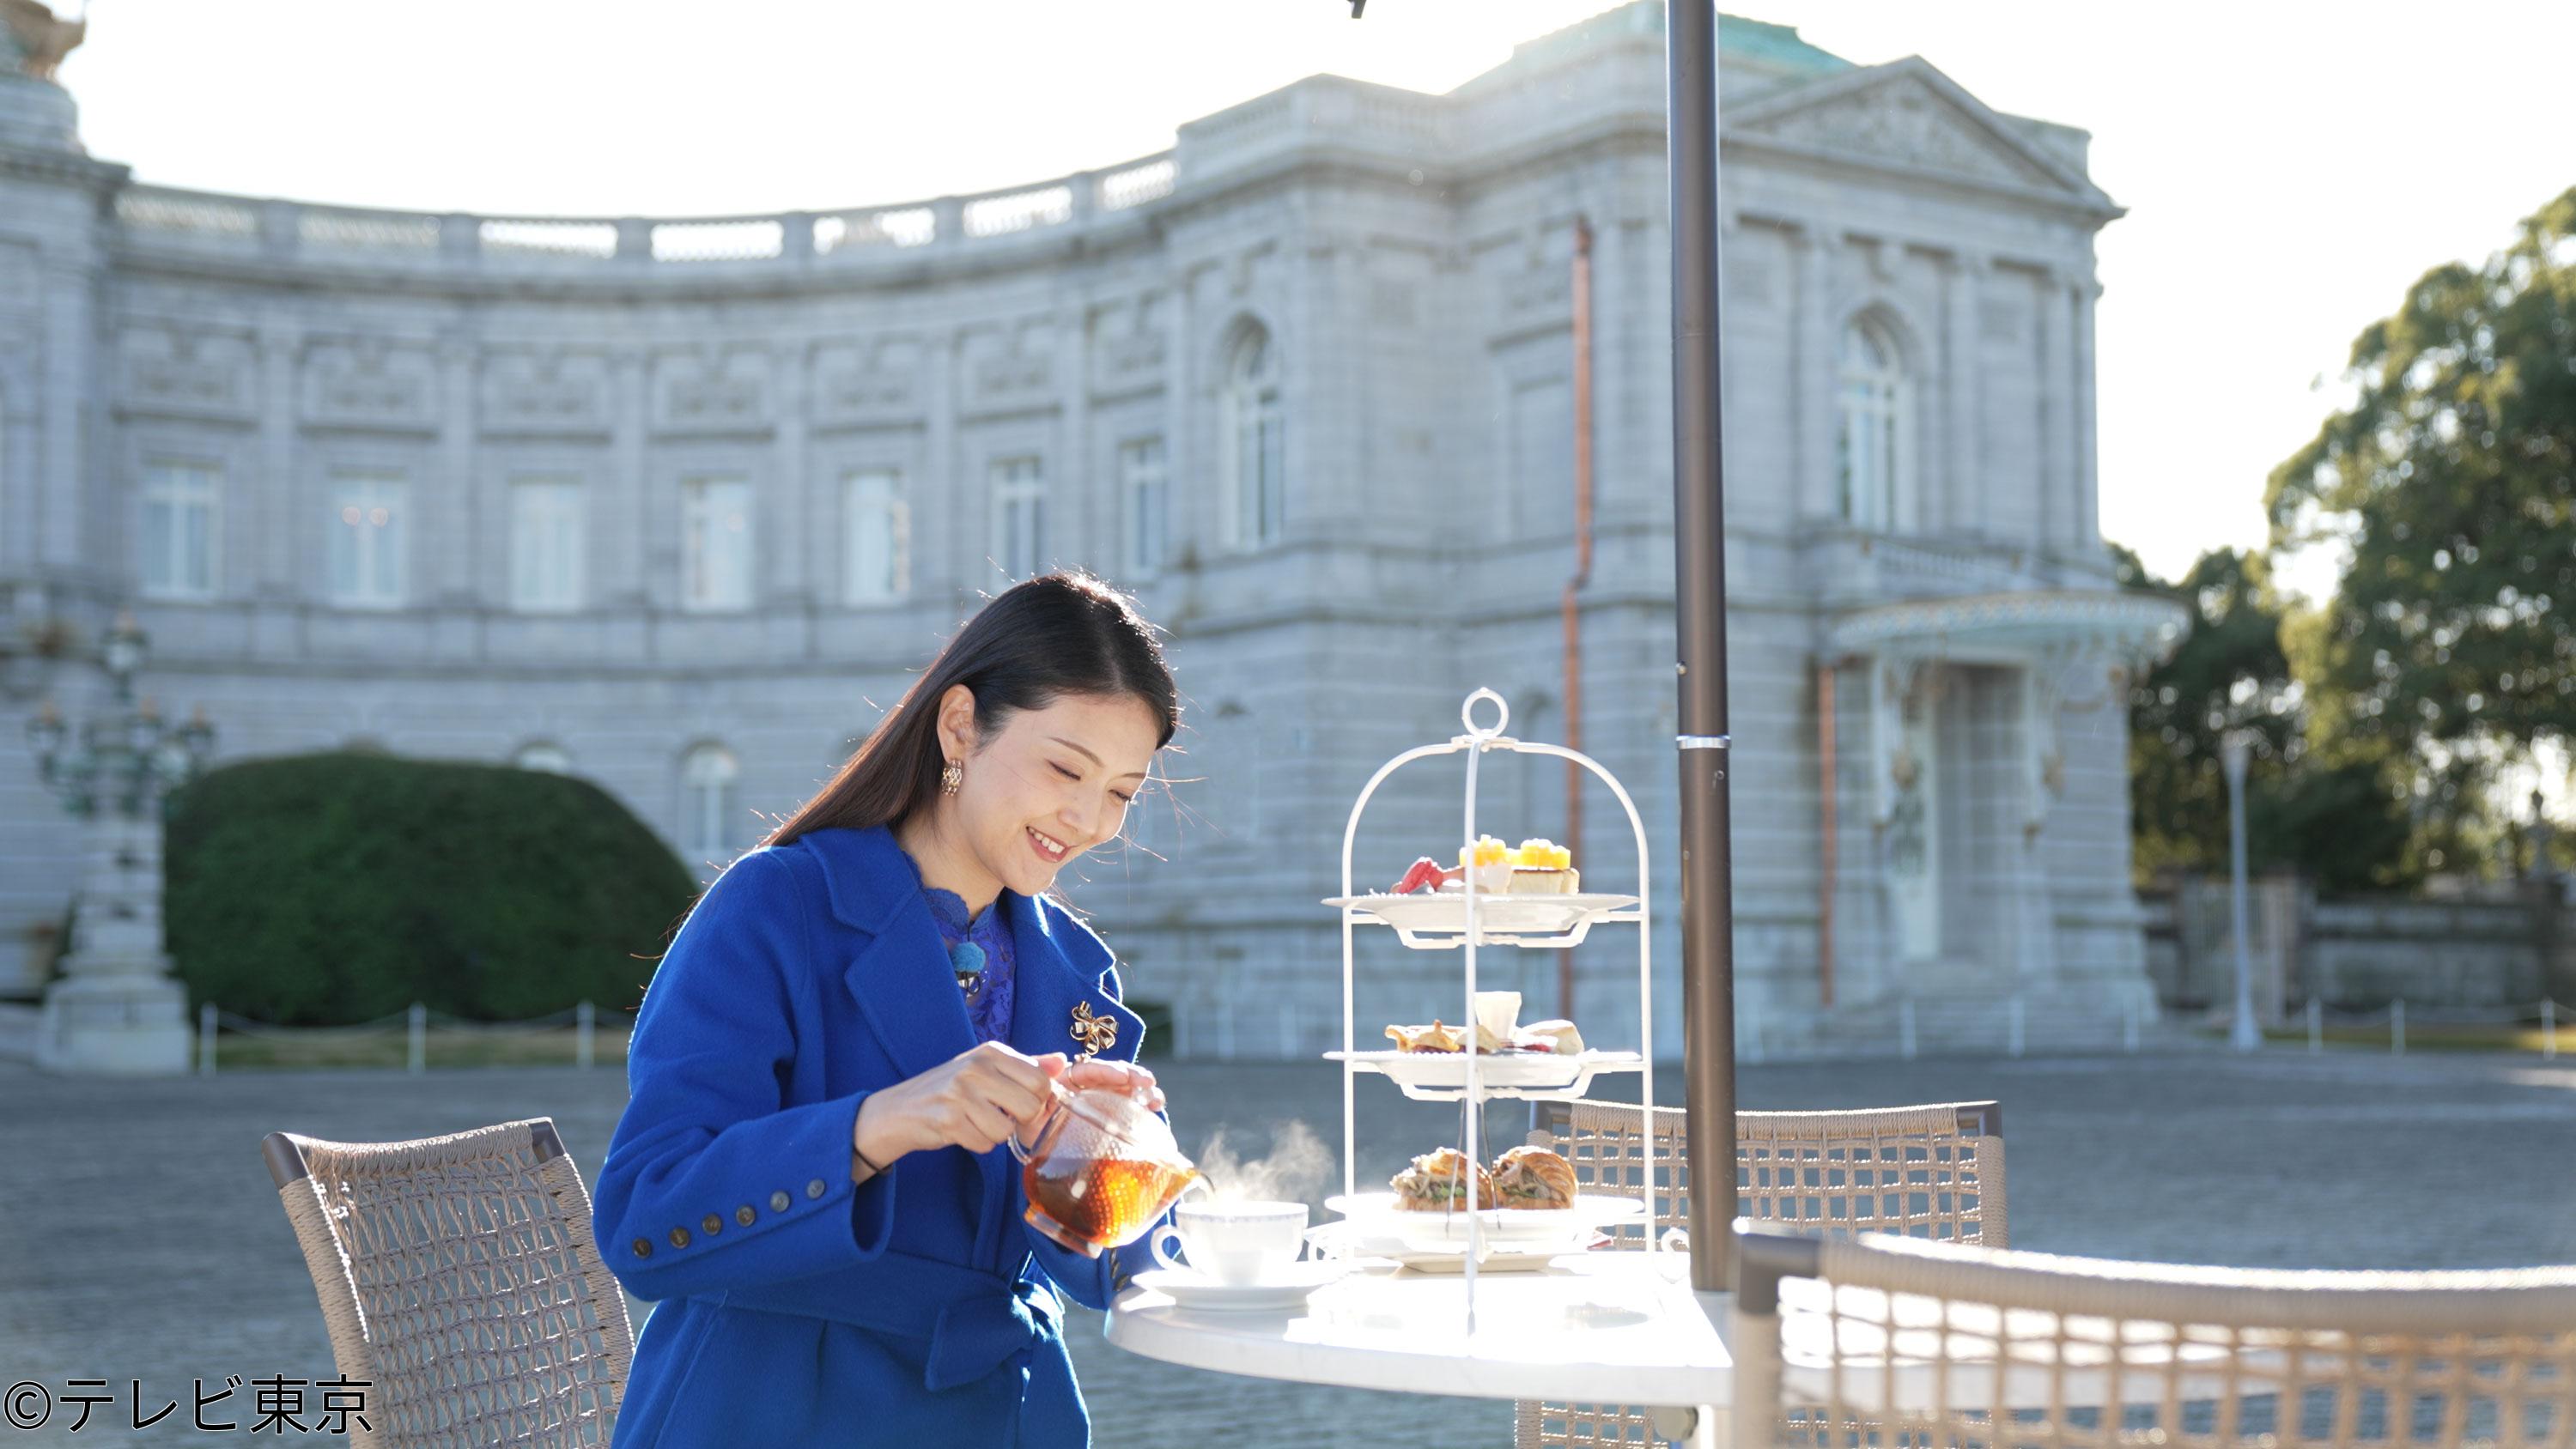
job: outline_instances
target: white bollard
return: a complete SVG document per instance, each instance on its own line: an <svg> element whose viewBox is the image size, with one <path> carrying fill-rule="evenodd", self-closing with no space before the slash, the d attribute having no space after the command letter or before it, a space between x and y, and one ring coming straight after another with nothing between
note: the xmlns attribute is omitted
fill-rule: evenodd
<svg viewBox="0 0 2576 1449"><path fill-rule="evenodd" d="M217 1072L216 1053L216 1040L218 1028L217 1009L212 1002L201 1003L199 1014L199 1035L198 1072L203 1075L213 1075Z"/></svg>
<svg viewBox="0 0 2576 1449"><path fill-rule="evenodd" d="M2405 1004L2402 998L2392 1002L2391 1025L2391 1045L2392 1055L2402 1056L2405 1051Z"/></svg>
<svg viewBox="0 0 2576 1449"><path fill-rule="evenodd" d="M582 1069L591 1069L595 1062L595 1009L592 1002L585 1000L578 1004L576 1048L577 1066Z"/></svg>
<svg viewBox="0 0 2576 1449"><path fill-rule="evenodd" d="M1908 1061L1915 1060L1917 1056L1916 1005L1910 997L1901 1001L1899 1007L1899 1025L1901 1058Z"/></svg>
<svg viewBox="0 0 2576 1449"><path fill-rule="evenodd" d="M2322 1002L2312 996L2306 1004L2306 1012L2308 1035L2308 1048L2311 1054L2322 1053Z"/></svg>
<svg viewBox="0 0 2576 1449"><path fill-rule="evenodd" d="M414 1075L425 1072L425 1043L427 1024L426 1006L416 1002L410 1006L408 1014L408 1053L407 1070Z"/></svg>
<svg viewBox="0 0 2576 1449"><path fill-rule="evenodd" d="M2557 1052L2555 1018L2555 1003L2553 998L2544 998L2541 1007L2543 1033L2542 1038L2542 1053L2545 1059L2555 1059Z"/></svg>
<svg viewBox="0 0 2576 1449"><path fill-rule="evenodd" d="M2022 997L2015 995L2009 1000L2008 1023L2008 1052L2011 1057L2020 1058L2025 1054L2025 1005Z"/></svg>

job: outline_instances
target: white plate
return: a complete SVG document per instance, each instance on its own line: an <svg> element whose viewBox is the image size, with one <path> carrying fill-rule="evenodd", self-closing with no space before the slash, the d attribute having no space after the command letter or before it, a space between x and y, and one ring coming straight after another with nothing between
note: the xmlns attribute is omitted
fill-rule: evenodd
<svg viewBox="0 0 2576 1449"><path fill-rule="evenodd" d="M1500 1244L1561 1244L1587 1242L1592 1230L1643 1216L1646 1206L1639 1198L1583 1193L1569 1209L1480 1209L1483 1239ZM1394 1237L1422 1248L1446 1247L1463 1249L1469 1237L1466 1212L1428 1212L1399 1209L1393 1192L1329 1196L1323 1206L1347 1219L1372 1237Z"/></svg>
<svg viewBox="0 0 2576 1449"><path fill-rule="evenodd" d="M1641 1068L1643 1059L1637 1052L1594 1049L1572 1055L1538 1052L1483 1052L1476 1057L1479 1087L1502 1089L1565 1090L1601 1071L1632 1071ZM1465 1052L1413 1052L1391 1049L1326 1052L1327 1059L1352 1061L1359 1069L1384 1074L1407 1086L1462 1091L1466 1085L1467 1057Z"/></svg>
<svg viewBox="0 0 2576 1449"><path fill-rule="evenodd" d="M1398 1237L1378 1234L1352 1222L1325 1224L1307 1234L1316 1251L1363 1267L1379 1263L1430 1273L1463 1273L1466 1257L1463 1244L1444 1247L1422 1247ZM1480 1271L1537 1271L1547 1268L1556 1258L1587 1252L1593 1237L1587 1229L1580 1240L1510 1244L1488 1240L1478 1264Z"/></svg>
<svg viewBox="0 0 2576 1449"><path fill-rule="evenodd" d="M1347 1259L1303 1260L1278 1270L1273 1280L1247 1285L1225 1285L1194 1271L1157 1268L1138 1273L1131 1280L1132 1285L1165 1295L1181 1308L1227 1311L1278 1311L1299 1308L1314 1291L1342 1278L1359 1266Z"/></svg>
<svg viewBox="0 0 2576 1449"><path fill-rule="evenodd" d="M1603 919L1638 919L1614 914L1638 905L1638 897L1587 892L1549 895L1480 894L1476 900L1479 941L1526 945L1571 945L1580 941L1593 922ZM1466 927L1466 902L1464 892L1421 892L1403 895L1373 891L1366 895L1326 898L1325 905L1357 911L1364 918L1394 927L1407 944L1426 948L1453 947L1463 943Z"/></svg>

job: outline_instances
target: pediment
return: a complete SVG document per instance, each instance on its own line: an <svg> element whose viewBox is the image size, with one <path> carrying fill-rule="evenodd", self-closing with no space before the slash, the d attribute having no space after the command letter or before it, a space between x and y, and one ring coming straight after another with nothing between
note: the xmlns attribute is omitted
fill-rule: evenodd
<svg viewBox="0 0 2576 1449"><path fill-rule="evenodd" d="M1761 98L1727 114L1724 125L1730 138L1770 140L1790 149L2062 196L2068 201L2113 210L2109 198L2074 166L2042 147L1918 56L1845 73Z"/></svg>

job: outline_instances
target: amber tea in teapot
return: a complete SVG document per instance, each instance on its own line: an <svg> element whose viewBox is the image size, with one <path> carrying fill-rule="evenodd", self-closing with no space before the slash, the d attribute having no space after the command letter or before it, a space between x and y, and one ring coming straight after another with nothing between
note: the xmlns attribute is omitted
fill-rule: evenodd
<svg viewBox="0 0 2576 1449"><path fill-rule="evenodd" d="M1023 1165L1022 1184L1029 1204L1024 1215L1029 1225L1071 1250L1092 1256L1136 1240L1186 1191L1201 1181L1199 1172L1178 1150L1167 1125L1145 1107L1145 1097L1105 1088L1074 1090L1057 1081L1050 1084L1055 1099L1027 1146L1014 1137L1008 1145Z"/></svg>

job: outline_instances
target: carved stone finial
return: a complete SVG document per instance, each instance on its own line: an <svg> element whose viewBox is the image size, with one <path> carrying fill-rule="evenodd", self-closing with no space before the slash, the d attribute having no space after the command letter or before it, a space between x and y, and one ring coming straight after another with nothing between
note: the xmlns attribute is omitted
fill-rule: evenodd
<svg viewBox="0 0 2576 1449"><path fill-rule="evenodd" d="M37 0L0 0L0 73L14 68L21 76L51 82L62 59L85 39L86 19L67 21L57 18L49 7Z"/></svg>

